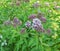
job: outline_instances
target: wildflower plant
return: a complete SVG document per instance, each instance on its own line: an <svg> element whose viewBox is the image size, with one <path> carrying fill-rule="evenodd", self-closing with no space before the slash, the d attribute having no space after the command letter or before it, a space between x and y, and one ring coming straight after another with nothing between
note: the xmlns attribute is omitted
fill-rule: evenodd
<svg viewBox="0 0 60 51"><path fill-rule="evenodd" d="M43 0L0 0L0 51L60 51L60 1L56 0L45 0L47 1Z"/></svg>

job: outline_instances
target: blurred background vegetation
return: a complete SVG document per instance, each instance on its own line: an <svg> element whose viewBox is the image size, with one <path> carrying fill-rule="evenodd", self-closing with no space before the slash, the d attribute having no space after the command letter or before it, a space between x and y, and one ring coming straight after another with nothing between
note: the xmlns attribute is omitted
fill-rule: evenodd
<svg viewBox="0 0 60 51"><path fill-rule="evenodd" d="M0 50L3 51L60 51L60 0L29 0L31 1L25 0L0 0L0 33L3 37L4 38L0 39L1 43L0 41ZM39 35L42 37L39 37L39 41L41 42L38 42L38 38L37 35L34 35L36 36L25 38L29 35L26 34L33 33L31 32L27 33L26 31L26 33L22 35L19 33L20 29L24 27L24 23L28 20L28 16L31 14L36 14L40 12L43 13L47 20L47 22L45 25L43 22L43 25L45 29L50 28L51 28L52 32L50 36L49 34L47 35L46 35L42 33L41 34L43 35ZM16 17L20 20L22 21L22 25L17 27L18 28L14 28L14 27L10 25L11 26L7 25L9 26L4 26L3 23L7 20L13 20L14 17ZM7 41L7 45L5 46L1 46L1 44L5 39ZM37 2L41 5L38 7L32 5L36 2ZM32 32L34 33L32 34L36 34L38 33Z"/></svg>

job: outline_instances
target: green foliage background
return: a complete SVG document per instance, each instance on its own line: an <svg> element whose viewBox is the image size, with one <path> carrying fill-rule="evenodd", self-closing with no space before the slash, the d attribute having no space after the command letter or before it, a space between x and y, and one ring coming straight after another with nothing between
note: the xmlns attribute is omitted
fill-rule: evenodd
<svg viewBox="0 0 60 51"><path fill-rule="evenodd" d="M0 51L60 51L60 8L58 9L54 9L54 5L56 5L52 3L55 1L58 3L56 4L60 6L60 0L39 0L41 5L41 7L36 8L32 8L32 4L38 0L30 0L30 2L25 2L27 3L22 2L19 7L18 5L17 7L16 3L15 5L10 5L11 2L15 2L14 3L17 1L13 0L0 0L0 34L2 34L3 38L2 37L2 41L5 40L7 40L7 44L8 42L7 46L2 47L0 42ZM28 17L30 14L35 14L39 12L37 11L43 12L41 13L45 13L44 14L47 19L47 23L42 25L45 27L43 28L47 29L48 27L52 29L52 31L51 36L41 33L38 33L32 30L28 32L27 30L24 34L21 34L19 33L21 28L25 27L24 26L24 23L27 21ZM9 20L7 19L13 20L13 19L15 16L19 18L19 19L23 21L23 24L22 25L17 27L18 28L14 28L12 25L8 26L4 26L3 23L4 21ZM50 6L49 7L45 6L45 4L43 3L48 2L50 3ZM29 34L31 34L31 37L29 37ZM49 12L50 9L52 12Z"/></svg>

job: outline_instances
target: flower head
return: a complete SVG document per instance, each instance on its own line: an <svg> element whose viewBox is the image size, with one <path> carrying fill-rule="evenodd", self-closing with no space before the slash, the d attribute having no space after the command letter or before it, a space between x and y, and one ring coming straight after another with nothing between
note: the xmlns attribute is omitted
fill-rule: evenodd
<svg viewBox="0 0 60 51"><path fill-rule="evenodd" d="M16 17L14 17L13 22L13 23L20 24L20 22L18 18Z"/></svg>
<svg viewBox="0 0 60 51"><path fill-rule="evenodd" d="M33 20L35 17L36 19L36 14L31 14L28 18L28 19Z"/></svg>
<svg viewBox="0 0 60 51"><path fill-rule="evenodd" d="M24 34L26 31L25 27L24 29L23 27L20 31L21 34Z"/></svg>
<svg viewBox="0 0 60 51"><path fill-rule="evenodd" d="M60 9L60 6L56 6L53 8L57 9Z"/></svg>
<svg viewBox="0 0 60 51"><path fill-rule="evenodd" d="M51 33L51 29L47 29L46 31L49 35Z"/></svg>
<svg viewBox="0 0 60 51"><path fill-rule="evenodd" d="M40 32L44 32L45 31L42 26L34 25L33 27L36 31Z"/></svg>
<svg viewBox="0 0 60 51"><path fill-rule="evenodd" d="M42 22L46 22L46 18L44 17L40 17L40 19Z"/></svg>
<svg viewBox="0 0 60 51"><path fill-rule="evenodd" d="M49 2L45 2L46 7L47 6L50 6Z"/></svg>
<svg viewBox="0 0 60 51"><path fill-rule="evenodd" d="M24 0L24 2L29 2L31 0Z"/></svg>
<svg viewBox="0 0 60 51"><path fill-rule="evenodd" d="M40 6L39 2L35 2L33 5L34 8L36 8Z"/></svg>
<svg viewBox="0 0 60 51"><path fill-rule="evenodd" d="M40 18L40 17L44 17L44 14L41 13L41 11L38 11L37 17Z"/></svg>
<svg viewBox="0 0 60 51"><path fill-rule="evenodd" d="M16 17L14 17L13 22L13 26L21 25L22 23L23 22Z"/></svg>
<svg viewBox="0 0 60 51"><path fill-rule="evenodd" d="M17 7L18 6L20 5L20 1L18 0L16 2Z"/></svg>
<svg viewBox="0 0 60 51"><path fill-rule="evenodd" d="M7 26L10 25L11 25L11 21L9 20L8 20L3 23L3 24Z"/></svg>
<svg viewBox="0 0 60 51"><path fill-rule="evenodd" d="M33 24L36 25L40 26L41 25L41 21L37 18L33 19Z"/></svg>
<svg viewBox="0 0 60 51"><path fill-rule="evenodd" d="M42 13L38 13L37 16L42 22L46 22L46 19Z"/></svg>
<svg viewBox="0 0 60 51"><path fill-rule="evenodd" d="M38 18L35 18L34 20L33 18L32 29L33 27L36 31L40 32L44 32L44 30L40 20Z"/></svg>
<svg viewBox="0 0 60 51"><path fill-rule="evenodd" d="M29 21L28 20L25 24L25 26L29 28L30 26L31 28L31 22Z"/></svg>

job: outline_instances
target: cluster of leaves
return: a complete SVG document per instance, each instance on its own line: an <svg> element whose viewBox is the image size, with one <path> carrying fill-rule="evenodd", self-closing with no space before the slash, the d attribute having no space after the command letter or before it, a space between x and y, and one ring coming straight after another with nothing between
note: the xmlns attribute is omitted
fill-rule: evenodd
<svg viewBox="0 0 60 51"><path fill-rule="evenodd" d="M60 28L59 30L60 26L59 26L60 24L60 1L56 0L48 0L50 1L46 0L37 0L39 1L35 0L1 0L0 5L0 51L60 51ZM28 27L30 27L30 23L32 26L33 21L35 18L35 17L39 19L36 20L40 20L36 22L38 22L38 26L40 22L39 22L41 19L42 23L43 28L45 28L41 30L44 30L45 29L46 32L40 32L39 30L39 32L34 29ZM29 22L30 20L31 22L31 23ZM33 20L31 20L32 18ZM48 29L49 27L50 29ZM51 31L49 30L51 29Z"/></svg>

